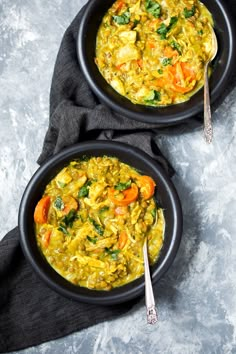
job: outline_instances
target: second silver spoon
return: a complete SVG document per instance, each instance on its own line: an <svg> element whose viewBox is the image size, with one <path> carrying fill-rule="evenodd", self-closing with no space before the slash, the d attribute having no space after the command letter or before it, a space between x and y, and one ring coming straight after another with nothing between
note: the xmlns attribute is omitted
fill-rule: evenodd
<svg viewBox="0 0 236 354"><path fill-rule="evenodd" d="M210 96L209 92L208 71L208 67L210 63L215 57L217 53L218 49L218 45L216 36L212 26L210 26L212 34L212 47L210 55L208 60L205 65L204 72L204 133L205 139L207 143L211 143L213 136L213 132L211 115Z"/></svg>

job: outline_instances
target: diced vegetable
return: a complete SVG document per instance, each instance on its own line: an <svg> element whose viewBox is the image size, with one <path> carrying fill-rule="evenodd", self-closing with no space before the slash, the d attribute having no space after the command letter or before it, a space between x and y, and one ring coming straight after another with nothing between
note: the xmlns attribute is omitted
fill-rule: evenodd
<svg viewBox="0 0 236 354"><path fill-rule="evenodd" d="M131 31L123 31L119 33L119 38L125 43L132 43L134 44L136 40L137 34L137 32L133 30L129 30Z"/></svg>
<svg viewBox="0 0 236 354"><path fill-rule="evenodd" d="M68 196L63 197L63 202L64 206L62 210L61 211L62 215L66 215L69 214L69 213L74 211L75 212L78 208L78 203L75 198L72 198L74 197L68 195Z"/></svg>
<svg viewBox="0 0 236 354"><path fill-rule="evenodd" d="M34 221L37 223L42 224L47 222L49 208L50 206L50 197L48 196L44 196L37 204L34 213Z"/></svg>
<svg viewBox="0 0 236 354"><path fill-rule="evenodd" d="M128 238L127 232L126 231L122 231L119 236L118 244L118 248L121 249L123 249L125 246L127 242Z"/></svg>
<svg viewBox="0 0 236 354"><path fill-rule="evenodd" d="M124 206L128 205L133 202L138 198L138 186L137 188L136 184L132 183L130 188L127 189L118 193L117 192L115 189L109 189L108 195L110 200L116 205L120 206Z"/></svg>
<svg viewBox="0 0 236 354"><path fill-rule="evenodd" d="M64 168L56 177L55 179L58 186L61 188L65 187L66 185L72 181L72 177L71 176L66 170L66 168Z"/></svg>
<svg viewBox="0 0 236 354"><path fill-rule="evenodd" d="M49 245L51 233L51 230L47 230L42 236L42 241L43 247L47 248Z"/></svg>
<svg viewBox="0 0 236 354"><path fill-rule="evenodd" d="M152 197L154 193L156 184L155 184L154 180L151 177L144 175L138 178L137 182L140 187L140 191L143 198L146 200Z"/></svg>

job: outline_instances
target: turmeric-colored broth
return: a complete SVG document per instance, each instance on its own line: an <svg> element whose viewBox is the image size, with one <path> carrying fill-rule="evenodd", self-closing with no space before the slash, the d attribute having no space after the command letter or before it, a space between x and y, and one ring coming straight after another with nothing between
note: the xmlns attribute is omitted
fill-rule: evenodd
<svg viewBox="0 0 236 354"><path fill-rule="evenodd" d="M204 4L197 0L116 0L108 10L103 19L98 31L96 45L96 56L95 61L101 73L109 84L119 93L134 103L151 106L163 106L177 104L186 101L203 86L204 66L210 55L212 48L212 30L213 20L212 16Z"/></svg>
<svg viewBox="0 0 236 354"><path fill-rule="evenodd" d="M163 244L165 222L162 208L158 207L154 199L155 188L159 188L150 176L141 175L137 170L113 157L98 157L84 158L80 160L71 162L57 174L46 187L43 196L36 206L34 214L36 239L38 246L50 265L62 276L74 284L92 289L107 290L124 285L139 277L144 273L143 254L142 250L144 239L148 237L148 251L151 264L156 262Z"/></svg>

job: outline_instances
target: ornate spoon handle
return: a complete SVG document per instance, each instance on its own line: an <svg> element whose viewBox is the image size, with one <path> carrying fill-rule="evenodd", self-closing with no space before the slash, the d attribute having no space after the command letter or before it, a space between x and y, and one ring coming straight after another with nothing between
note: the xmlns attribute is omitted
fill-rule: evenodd
<svg viewBox="0 0 236 354"><path fill-rule="evenodd" d="M213 132L211 116L210 97L209 91L208 74L208 62L205 66L204 71L204 136L207 143L211 143L212 141L213 136Z"/></svg>
<svg viewBox="0 0 236 354"><path fill-rule="evenodd" d="M150 324L155 324L157 321L157 313L155 305L155 300L154 298L152 285L149 267L148 255L147 248L147 239L145 239L143 247L144 262L145 272L145 296L147 315L147 323Z"/></svg>

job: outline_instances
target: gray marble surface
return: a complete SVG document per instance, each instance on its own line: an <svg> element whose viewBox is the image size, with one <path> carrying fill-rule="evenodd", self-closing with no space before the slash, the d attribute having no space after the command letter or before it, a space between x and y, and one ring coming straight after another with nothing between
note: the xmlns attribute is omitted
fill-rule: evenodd
<svg viewBox="0 0 236 354"><path fill-rule="evenodd" d="M24 354L43 353L41 354L62 353L102 354L113 353L138 354L147 353L181 354L196 353L236 353L236 225L235 221L236 205L236 89L234 89L214 114L214 143L209 146L203 140L201 127L197 125L176 127L162 132L157 135L160 147L175 168L176 174L173 179L182 202L184 217L184 228L181 246L173 266L155 287L155 293L159 314L159 323L155 326L146 325L144 302L138 305L126 315L111 322L106 322L66 337L24 350ZM51 77L56 56L62 35L74 16L85 2L80 0L0 0L0 152L0 239L12 228L16 226L19 202L26 184L37 167L36 161L39 155L48 123L48 101Z"/></svg>

